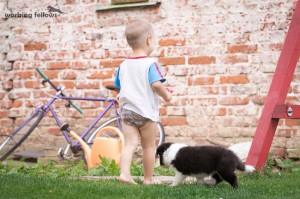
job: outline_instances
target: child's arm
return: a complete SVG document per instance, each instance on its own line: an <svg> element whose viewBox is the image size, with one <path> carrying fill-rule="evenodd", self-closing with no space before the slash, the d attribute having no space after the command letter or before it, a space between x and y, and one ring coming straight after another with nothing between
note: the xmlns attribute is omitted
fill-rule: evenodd
<svg viewBox="0 0 300 199"><path fill-rule="evenodd" d="M164 101L168 102L171 101L172 97L173 96L169 93L171 92L168 92L164 86L160 81L157 81L151 84L151 86L152 90L164 99Z"/></svg>

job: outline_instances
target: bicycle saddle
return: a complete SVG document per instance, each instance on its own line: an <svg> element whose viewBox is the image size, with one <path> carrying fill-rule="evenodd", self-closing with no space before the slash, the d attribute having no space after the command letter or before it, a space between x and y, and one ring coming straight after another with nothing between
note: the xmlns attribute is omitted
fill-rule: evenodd
<svg viewBox="0 0 300 199"><path fill-rule="evenodd" d="M116 91L116 92L120 92L120 89L114 85L108 85L105 87L109 90Z"/></svg>

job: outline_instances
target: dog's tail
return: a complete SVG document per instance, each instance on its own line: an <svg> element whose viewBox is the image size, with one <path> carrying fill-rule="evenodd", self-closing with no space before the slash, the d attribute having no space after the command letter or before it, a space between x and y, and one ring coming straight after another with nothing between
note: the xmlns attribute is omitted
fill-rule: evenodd
<svg viewBox="0 0 300 199"><path fill-rule="evenodd" d="M237 169L241 171L243 171L250 172L250 173L254 171L255 171L255 167L254 167L250 165L245 165L240 161L238 161Z"/></svg>

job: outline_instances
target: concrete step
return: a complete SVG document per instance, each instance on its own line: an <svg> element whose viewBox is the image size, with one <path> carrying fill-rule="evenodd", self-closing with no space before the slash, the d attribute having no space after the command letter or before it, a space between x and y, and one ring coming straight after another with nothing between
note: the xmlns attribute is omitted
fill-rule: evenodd
<svg viewBox="0 0 300 199"><path fill-rule="evenodd" d="M44 155L43 151L37 151L27 150L25 151L19 151L15 152L12 154L13 160L21 160L25 162L37 162L38 158L43 157Z"/></svg>

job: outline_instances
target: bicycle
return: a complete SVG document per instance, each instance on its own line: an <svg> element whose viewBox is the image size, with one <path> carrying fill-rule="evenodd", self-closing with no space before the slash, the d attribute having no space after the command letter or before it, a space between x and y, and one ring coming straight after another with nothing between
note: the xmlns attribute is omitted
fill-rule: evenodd
<svg viewBox="0 0 300 199"><path fill-rule="evenodd" d="M63 92L65 88L64 86L60 86L56 87L50 79L46 75L43 71L38 68L37 67L37 71L43 78L42 84L49 83L54 90L56 91L55 95L51 97L47 103L36 107L36 108L29 118L27 119L9 135L4 139L4 142L0 146L0 161L3 161L19 147L33 131L39 124L46 115L50 112L53 116L57 124L59 129L63 124L59 118L55 110L52 105L57 99L65 100L68 102L67 107L71 106L75 109L82 114L83 113L82 109L77 106L73 101L79 100L80 101L93 101L108 102L108 103L104 110L98 115L81 135L80 137L89 145L93 144L93 140L99 131L106 126L114 126L118 128L122 131L121 120L117 105L118 103L117 98L106 98L70 97L66 96ZM59 148L58 155L64 159L72 158L70 156L66 156L71 149L72 155L77 153L82 150L80 143L78 141L72 142L69 135L67 131L60 130L62 133L67 143L66 148ZM156 143L157 146L163 143L165 139L165 133L162 125L158 121L158 137ZM97 124L111 108L114 110L114 117L102 123L96 128L96 124ZM118 92L119 90L116 86L106 86L107 89ZM93 127L97 130L92 131Z"/></svg>

